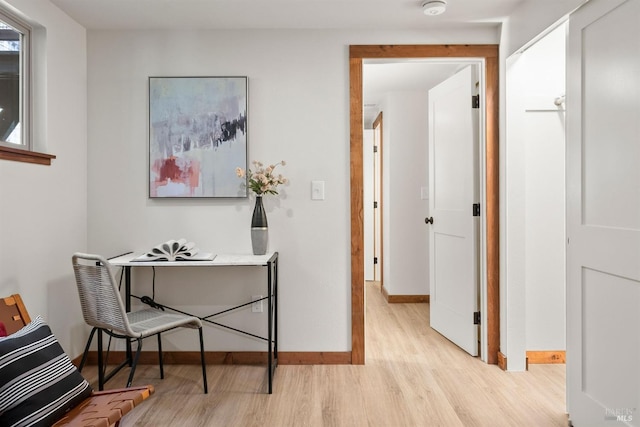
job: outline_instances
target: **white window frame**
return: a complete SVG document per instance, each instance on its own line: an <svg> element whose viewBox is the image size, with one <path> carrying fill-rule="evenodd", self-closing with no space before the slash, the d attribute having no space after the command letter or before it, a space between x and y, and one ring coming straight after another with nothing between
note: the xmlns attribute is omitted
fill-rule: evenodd
<svg viewBox="0 0 640 427"><path fill-rule="evenodd" d="M21 34L19 61L19 70L20 92L19 97L20 117L19 121L20 125L20 143L13 143L5 141L0 141L0 145L7 147L27 150L31 151L33 146L31 138L31 113L32 109L31 104L31 39L32 27L10 12L5 9L0 7L0 21L11 27L16 31Z"/></svg>
<svg viewBox="0 0 640 427"><path fill-rule="evenodd" d="M5 160L46 165L51 165L51 160L57 156L35 151L35 144L33 138L33 101L32 97L33 73L32 65L33 45L33 26L14 12L0 5L0 20L21 34L20 65L20 124L21 130L20 143L12 143L5 141L0 141L0 160Z"/></svg>

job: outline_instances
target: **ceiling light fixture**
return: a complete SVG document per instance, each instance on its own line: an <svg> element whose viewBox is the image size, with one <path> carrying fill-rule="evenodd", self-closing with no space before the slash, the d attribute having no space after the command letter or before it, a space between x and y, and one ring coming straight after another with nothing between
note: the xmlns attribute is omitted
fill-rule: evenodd
<svg viewBox="0 0 640 427"><path fill-rule="evenodd" d="M422 5L423 13L428 16L434 16L442 14L446 11L446 1L435 0L433 1L425 1Z"/></svg>

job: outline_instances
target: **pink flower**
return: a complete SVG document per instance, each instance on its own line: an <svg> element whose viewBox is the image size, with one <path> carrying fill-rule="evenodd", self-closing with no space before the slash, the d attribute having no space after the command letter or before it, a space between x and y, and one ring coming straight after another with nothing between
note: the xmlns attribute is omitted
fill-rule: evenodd
<svg viewBox="0 0 640 427"><path fill-rule="evenodd" d="M283 174L274 175L275 168L279 165L285 166L285 161L270 165L265 168L262 162L253 160L252 163L254 170L249 169L245 172L241 167L236 168L236 173L239 178L243 178L246 176L247 180L246 184L252 191L258 195L267 194L278 194L276 187L281 184L287 184L288 180L281 175Z"/></svg>

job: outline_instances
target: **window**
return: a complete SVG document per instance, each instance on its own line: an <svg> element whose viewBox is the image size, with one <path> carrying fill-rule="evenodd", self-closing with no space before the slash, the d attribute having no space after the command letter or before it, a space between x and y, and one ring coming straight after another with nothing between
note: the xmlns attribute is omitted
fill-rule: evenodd
<svg viewBox="0 0 640 427"><path fill-rule="evenodd" d="M30 149L29 130L29 48L30 28L12 19L0 11L0 141L4 144L18 148Z"/></svg>
<svg viewBox="0 0 640 427"><path fill-rule="evenodd" d="M50 164L50 160L56 156L34 152L31 137L31 78L31 27L15 16L0 8L0 159L11 160L42 164Z"/></svg>

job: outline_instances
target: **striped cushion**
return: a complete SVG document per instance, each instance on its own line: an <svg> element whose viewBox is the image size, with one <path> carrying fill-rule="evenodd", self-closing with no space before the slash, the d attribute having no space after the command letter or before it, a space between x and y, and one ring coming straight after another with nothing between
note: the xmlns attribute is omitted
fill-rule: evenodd
<svg viewBox="0 0 640 427"><path fill-rule="evenodd" d="M0 426L48 426L60 418L69 410L91 394L91 387L72 364L46 323L39 316L29 324L17 332L5 338L0 338Z"/></svg>

